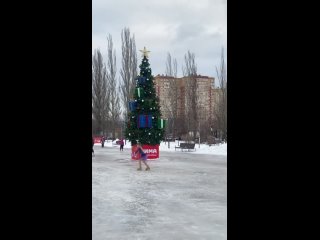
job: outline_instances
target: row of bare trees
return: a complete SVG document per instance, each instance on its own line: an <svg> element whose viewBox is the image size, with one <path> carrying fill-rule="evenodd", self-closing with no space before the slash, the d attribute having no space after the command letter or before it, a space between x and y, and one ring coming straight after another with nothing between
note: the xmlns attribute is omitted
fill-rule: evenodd
<svg viewBox="0 0 320 240"><path fill-rule="evenodd" d="M125 28L122 32L121 36L122 42L122 68L120 72L122 80L121 85L120 91L122 99L124 110L123 115L124 119L127 119L128 109L128 103L130 99L133 95L133 93L135 86L135 79L137 75L137 55L135 43L135 39L134 35L130 38L130 32L129 28Z"/></svg>
<svg viewBox="0 0 320 240"><path fill-rule="evenodd" d="M200 107L198 91L198 86L196 78L197 76L197 66L195 62L195 55L189 51L188 52L184 58L185 62L185 66L183 68L183 75L188 78L186 78L186 89L185 91L186 95L185 109L186 109L185 113L187 117L185 118L186 120L186 127L187 133L193 132L192 136L195 137L198 129L199 115L200 110L199 107ZM189 133L187 136L190 137ZM188 140L190 140L189 137Z"/></svg>
<svg viewBox="0 0 320 240"><path fill-rule="evenodd" d="M109 107L109 99L107 77L106 78L107 73L106 66L103 60L102 54L101 54L100 50L95 50L92 61L92 116L94 120L93 123L93 131L100 133L104 131L106 126L106 121L108 117Z"/></svg>
<svg viewBox="0 0 320 240"><path fill-rule="evenodd" d="M100 50L96 49L94 52L92 62L92 130L94 135L106 135L115 137L117 128L123 129L124 125L124 120L128 112L128 102L134 89L134 80L137 75L137 59L134 36L131 37L129 28L124 28L121 33L122 45L122 67L120 70L120 78L117 77L116 57L116 53L113 46L112 36L109 34L107 37L107 51L106 64L104 61Z"/></svg>
<svg viewBox="0 0 320 240"><path fill-rule="evenodd" d="M186 82L185 87L181 88L179 85L177 78L177 70L178 66L176 58L172 58L171 53L168 53L166 63L166 70L165 74L168 78L167 84L168 92L168 97L167 101L164 101L163 107L168 115L167 136L171 136L175 138L182 135L189 137L187 133L192 132L195 137L198 129L197 126L199 110L198 109L199 102L198 99L197 90L198 86L196 81L197 71L197 67L195 61L195 55L189 51L188 51L186 55L184 56L185 64L182 68L183 75L186 77ZM181 108L185 109L185 113L181 113Z"/></svg>
<svg viewBox="0 0 320 240"><path fill-rule="evenodd" d="M176 123L179 121L178 116L179 118L178 112L179 102L182 100L178 98L179 94L179 86L177 80L176 82L177 74L177 61L174 57L173 60L170 53L168 53L167 57L166 66L166 70L165 72L166 76L171 77L168 82L168 101L165 101L162 107L165 109L169 116L168 120L167 129L167 134L168 136L168 132L175 138L177 134L177 127Z"/></svg>
<svg viewBox="0 0 320 240"><path fill-rule="evenodd" d="M172 58L170 53L168 53L166 63L166 76L168 76L168 101L165 101L163 108L165 109L168 114L167 136L171 136L174 138L181 136L186 140L193 140L197 137L201 137L201 141L206 141L213 137L217 137L222 139L227 140L227 82L226 65L224 59L224 53L222 49L220 66L216 68L217 77L219 88L214 91L214 103L212 107L213 117L204 110L203 104L200 100L199 91L199 85L197 82L197 67L194 54L189 51L184 55L184 66L182 66L182 71L186 81L183 88L179 87L176 79L177 77L177 62L175 58ZM184 105L185 112L178 114L180 105Z"/></svg>

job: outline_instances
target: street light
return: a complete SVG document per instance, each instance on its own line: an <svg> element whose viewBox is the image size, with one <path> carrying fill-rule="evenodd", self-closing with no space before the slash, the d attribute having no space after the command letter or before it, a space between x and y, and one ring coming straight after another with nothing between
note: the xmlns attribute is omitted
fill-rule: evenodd
<svg viewBox="0 0 320 240"><path fill-rule="evenodd" d="M166 127L167 129L166 133L168 130L169 122L167 117L166 122L167 121ZM166 134L167 135L168 145L168 149L170 149L170 142L168 138L168 135Z"/></svg>
<svg viewBox="0 0 320 240"><path fill-rule="evenodd" d="M203 116L203 115L202 111L203 107L202 103L200 103L199 110L200 110L199 115L199 141L198 139L199 149L200 147L200 134L201 136L200 132L201 134L200 124L201 120L201 116Z"/></svg>
<svg viewBox="0 0 320 240"><path fill-rule="evenodd" d="M200 147L200 121L202 120L199 120L199 139L198 144L199 142L199 149Z"/></svg>

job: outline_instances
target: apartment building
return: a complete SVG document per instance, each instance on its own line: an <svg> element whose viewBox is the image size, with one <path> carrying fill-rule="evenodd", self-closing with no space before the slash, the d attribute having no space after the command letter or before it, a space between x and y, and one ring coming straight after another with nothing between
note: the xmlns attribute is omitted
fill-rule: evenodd
<svg viewBox="0 0 320 240"><path fill-rule="evenodd" d="M185 112L186 102L186 97L187 91L189 86L188 81L196 81L197 86L196 90L198 99L198 105L200 109L199 114L199 118L202 120L207 120L213 117L213 109L215 89L215 79L212 77L198 75L193 79L189 79L188 77L176 78L162 75L158 75L154 77L154 81L157 95L160 100L161 111L164 118L170 118L172 112L170 99L170 95L177 95L177 116L184 116ZM174 86L174 88L171 87Z"/></svg>

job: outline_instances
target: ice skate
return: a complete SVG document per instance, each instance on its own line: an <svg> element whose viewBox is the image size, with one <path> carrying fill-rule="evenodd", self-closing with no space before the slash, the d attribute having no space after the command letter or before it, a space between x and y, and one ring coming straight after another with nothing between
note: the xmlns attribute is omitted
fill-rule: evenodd
<svg viewBox="0 0 320 240"><path fill-rule="evenodd" d="M141 171L142 170L141 166L140 168L137 168L137 171Z"/></svg>
<svg viewBox="0 0 320 240"><path fill-rule="evenodd" d="M147 171L151 170L150 169L150 167L148 167L144 170Z"/></svg>

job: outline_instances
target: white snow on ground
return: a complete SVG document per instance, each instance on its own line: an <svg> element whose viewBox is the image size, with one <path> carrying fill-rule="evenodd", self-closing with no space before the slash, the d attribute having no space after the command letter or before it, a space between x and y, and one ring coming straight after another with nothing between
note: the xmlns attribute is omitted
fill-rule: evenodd
<svg viewBox="0 0 320 240"><path fill-rule="evenodd" d="M206 144L200 144L200 149L198 143L196 143L195 147L196 151L192 150L189 151L189 153L194 154L203 154L222 155L227 156L227 145L226 143L217 145L213 145L209 146ZM183 141L176 141L174 142L170 142L170 149L168 146L168 142L161 142L159 147L160 153L160 155L162 151L175 152L181 151L181 149L175 149L175 146L178 146L181 142L185 142ZM106 141L104 146L107 147L118 147L119 149L119 145L114 144L118 139L112 142L111 140ZM130 141L126 141L126 145L124 145L124 148L131 148L131 143ZM97 146L101 146L100 142L95 144ZM186 151L188 150L184 150L182 151Z"/></svg>

